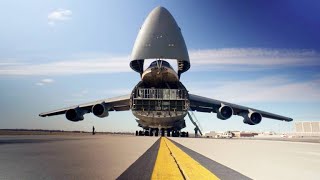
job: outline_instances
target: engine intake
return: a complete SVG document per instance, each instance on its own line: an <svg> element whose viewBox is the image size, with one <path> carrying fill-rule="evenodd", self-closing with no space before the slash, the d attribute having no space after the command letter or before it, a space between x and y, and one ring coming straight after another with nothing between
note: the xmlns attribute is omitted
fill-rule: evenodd
<svg viewBox="0 0 320 180"><path fill-rule="evenodd" d="M104 103L100 103L102 104L97 104L92 107L92 111L94 115L101 118L106 117L109 115L109 111L108 113L109 108L106 107L108 106Z"/></svg>
<svg viewBox="0 0 320 180"><path fill-rule="evenodd" d="M65 115L67 119L71 121L76 122L80 121L84 119L83 114L84 116L85 112L79 108L73 108L75 109L70 109L66 111Z"/></svg>
<svg viewBox="0 0 320 180"><path fill-rule="evenodd" d="M244 118L243 122L246 124L253 125L259 124L261 122L262 118L261 114L257 112L251 111L248 112L250 113L247 113L241 116L245 117Z"/></svg>
<svg viewBox="0 0 320 180"><path fill-rule="evenodd" d="M233 109L229 106L225 105L221 105L221 106L217 112L217 118L222 119L220 120L225 120L230 118L233 114Z"/></svg>

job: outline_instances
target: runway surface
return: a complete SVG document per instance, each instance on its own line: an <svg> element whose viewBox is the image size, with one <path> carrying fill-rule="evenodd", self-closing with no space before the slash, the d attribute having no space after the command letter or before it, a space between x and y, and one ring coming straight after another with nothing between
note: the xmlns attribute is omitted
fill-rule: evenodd
<svg viewBox="0 0 320 180"><path fill-rule="evenodd" d="M60 135L56 136L0 136L0 179L126 179L168 179L168 177L178 179L201 179L205 178L210 179L259 179L320 179L320 143L312 143L290 142L258 140L228 139L170 138L125 136L113 135L97 135L93 136L85 135Z"/></svg>

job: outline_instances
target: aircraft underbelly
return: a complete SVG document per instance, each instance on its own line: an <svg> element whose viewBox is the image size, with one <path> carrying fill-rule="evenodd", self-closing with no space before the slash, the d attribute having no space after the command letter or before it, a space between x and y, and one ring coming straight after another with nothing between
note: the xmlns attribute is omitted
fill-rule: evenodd
<svg viewBox="0 0 320 180"><path fill-rule="evenodd" d="M141 111L133 111L134 116L138 118L137 123L141 126L145 128L174 128L181 129L185 127L184 118L185 117L187 113L186 111L176 112L167 112L155 111L151 112Z"/></svg>

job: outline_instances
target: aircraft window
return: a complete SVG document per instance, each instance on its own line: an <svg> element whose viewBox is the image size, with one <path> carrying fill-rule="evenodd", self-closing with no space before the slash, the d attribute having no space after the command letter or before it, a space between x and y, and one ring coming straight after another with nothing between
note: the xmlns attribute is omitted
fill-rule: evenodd
<svg viewBox="0 0 320 180"><path fill-rule="evenodd" d="M167 67L171 67L169 68L173 69L171 65L166 61L162 61L162 65ZM149 68L152 67L157 67L157 62L162 60L157 60L159 61L154 61L150 64Z"/></svg>
<svg viewBox="0 0 320 180"><path fill-rule="evenodd" d="M157 61L153 61L150 65L151 66L156 66L157 65Z"/></svg>

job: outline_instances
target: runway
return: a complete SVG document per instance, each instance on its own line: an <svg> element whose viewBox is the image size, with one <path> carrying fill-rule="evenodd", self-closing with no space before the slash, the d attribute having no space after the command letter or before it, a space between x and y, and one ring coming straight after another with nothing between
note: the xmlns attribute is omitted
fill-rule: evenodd
<svg viewBox="0 0 320 180"><path fill-rule="evenodd" d="M0 136L0 179L126 179L166 179L170 178L181 179L319 179L320 173L320 143L285 142L281 141L230 139L171 138L125 136L121 135L68 135L46 136Z"/></svg>

